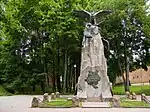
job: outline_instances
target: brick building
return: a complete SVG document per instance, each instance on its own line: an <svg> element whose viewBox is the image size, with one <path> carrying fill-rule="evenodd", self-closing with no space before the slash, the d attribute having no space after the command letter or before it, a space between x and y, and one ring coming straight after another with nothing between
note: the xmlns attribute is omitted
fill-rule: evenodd
<svg viewBox="0 0 150 112"><path fill-rule="evenodd" d="M129 75L129 79L131 83L145 83L150 81L150 66L149 66L147 71L143 70L144 69L140 69L130 72ZM123 82L122 77L117 77L116 80L116 85L118 83L122 83Z"/></svg>
<svg viewBox="0 0 150 112"><path fill-rule="evenodd" d="M150 80L150 66L149 66L147 71L143 70L144 69L139 69L135 71L129 73L129 78L132 84L133 83L142 83L149 82Z"/></svg>

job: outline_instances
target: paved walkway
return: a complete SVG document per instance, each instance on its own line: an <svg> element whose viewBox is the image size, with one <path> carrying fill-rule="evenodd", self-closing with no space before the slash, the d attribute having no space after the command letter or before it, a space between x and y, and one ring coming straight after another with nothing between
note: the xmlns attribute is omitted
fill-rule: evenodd
<svg viewBox="0 0 150 112"><path fill-rule="evenodd" d="M56 108L58 109L54 108L30 108L31 103L33 96L25 95L20 95L16 96L10 96L0 97L0 112L150 112L150 109L148 108ZM43 96L37 96L41 98Z"/></svg>
<svg viewBox="0 0 150 112"><path fill-rule="evenodd" d="M109 102L82 102L82 107L87 108L89 108L98 107L96 108L101 107L101 108L104 107L102 108L110 107L110 106Z"/></svg>
<svg viewBox="0 0 150 112"><path fill-rule="evenodd" d="M130 85L139 86L146 85L150 85L150 83L134 83L136 84L132 84Z"/></svg>

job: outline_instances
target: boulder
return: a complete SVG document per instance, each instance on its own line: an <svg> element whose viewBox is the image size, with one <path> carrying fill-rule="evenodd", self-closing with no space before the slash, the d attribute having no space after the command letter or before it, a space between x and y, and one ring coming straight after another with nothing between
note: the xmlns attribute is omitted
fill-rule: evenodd
<svg viewBox="0 0 150 112"><path fill-rule="evenodd" d="M132 99L135 100L137 99L137 97L135 93L133 91L132 95Z"/></svg>
<svg viewBox="0 0 150 112"><path fill-rule="evenodd" d="M55 99L55 94L53 93L51 93L51 100Z"/></svg>
<svg viewBox="0 0 150 112"><path fill-rule="evenodd" d="M129 98L130 98L130 92L126 91L126 97Z"/></svg>
<svg viewBox="0 0 150 112"><path fill-rule="evenodd" d="M39 98L35 97L34 96L32 102L31 107L38 107L40 102Z"/></svg>
<svg viewBox="0 0 150 112"><path fill-rule="evenodd" d="M118 107L116 108L120 107L120 100L116 98L113 97L112 100L112 107Z"/></svg>
<svg viewBox="0 0 150 112"><path fill-rule="evenodd" d="M60 93L58 92L56 92L56 98L60 98Z"/></svg>
<svg viewBox="0 0 150 112"><path fill-rule="evenodd" d="M141 94L141 101L143 101L147 103L150 103L150 101L146 96L145 94Z"/></svg>
<svg viewBox="0 0 150 112"><path fill-rule="evenodd" d="M79 99L75 96L72 98L68 98L68 102L69 101L71 100L72 102L74 107L79 107Z"/></svg>
<svg viewBox="0 0 150 112"><path fill-rule="evenodd" d="M44 93L43 98L43 102L48 102L49 100L49 98L48 93Z"/></svg>

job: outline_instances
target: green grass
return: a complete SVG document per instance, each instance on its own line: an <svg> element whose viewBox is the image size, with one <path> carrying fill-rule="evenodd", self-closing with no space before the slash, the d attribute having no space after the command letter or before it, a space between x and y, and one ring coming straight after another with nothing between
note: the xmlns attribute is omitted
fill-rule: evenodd
<svg viewBox="0 0 150 112"><path fill-rule="evenodd" d="M0 96L8 96L12 95L12 94L6 91L3 87L3 86L0 85Z"/></svg>
<svg viewBox="0 0 150 112"><path fill-rule="evenodd" d="M150 95L150 85L144 85L142 86L130 86L130 90L131 92L135 92L137 94L142 94L143 93L147 95ZM114 94L123 95L125 94L124 87L125 86L114 86L113 91Z"/></svg>
<svg viewBox="0 0 150 112"><path fill-rule="evenodd" d="M66 101L68 99L66 98L57 98L52 101Z"/></svg>
<svg viewBox="0 0 150 112"><path fill-rule="evenodd" d="M138 101L135 100L135 101L125 98L121 98L120 101L121 101L121 105L119 106L124 107L150 107L150 104L144 102Z"/></svg>
<svg viewBox="0 0 150 112"><path fill-rule="evenodd" d="M55 106L58 107L56 106L63 107L72 107L72 101L53 101L46 103L50 106Z"/></svg>
<svg viewBox="0 0 150 112"><path fill-rule="evenodd" d="M68 101L66 98L58 98L49 102L45 102L40 105L39 107L44 108L57 107L73 107L73 104L71 100Z"/></svg>

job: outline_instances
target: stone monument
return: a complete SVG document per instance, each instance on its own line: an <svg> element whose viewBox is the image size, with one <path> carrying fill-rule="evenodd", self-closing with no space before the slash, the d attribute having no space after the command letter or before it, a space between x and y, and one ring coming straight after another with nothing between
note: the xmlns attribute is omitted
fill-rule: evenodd
<svg viewBox="0 0 150 112"><path fill-rule="evenodd" d="M79 17L89 19L89 22L85 25L83 41L82 40L82 45L81 64L80 75L78 79L77 88L77 97L83 99L100 99L101 97L106 98L112 98L111 89L109 79L107 75L107 61L106 57L107 53L105 52L104 51L104 45L106 45L105 48L108 48L109 44L108 41L107 41L101 37L99 30L99 26L96 22L97 17L99 17L111 13L111 11L104 11L104 10L94 13L96 12L88 12L84 10L82 11L75 11L75 14Z"/></svg>

